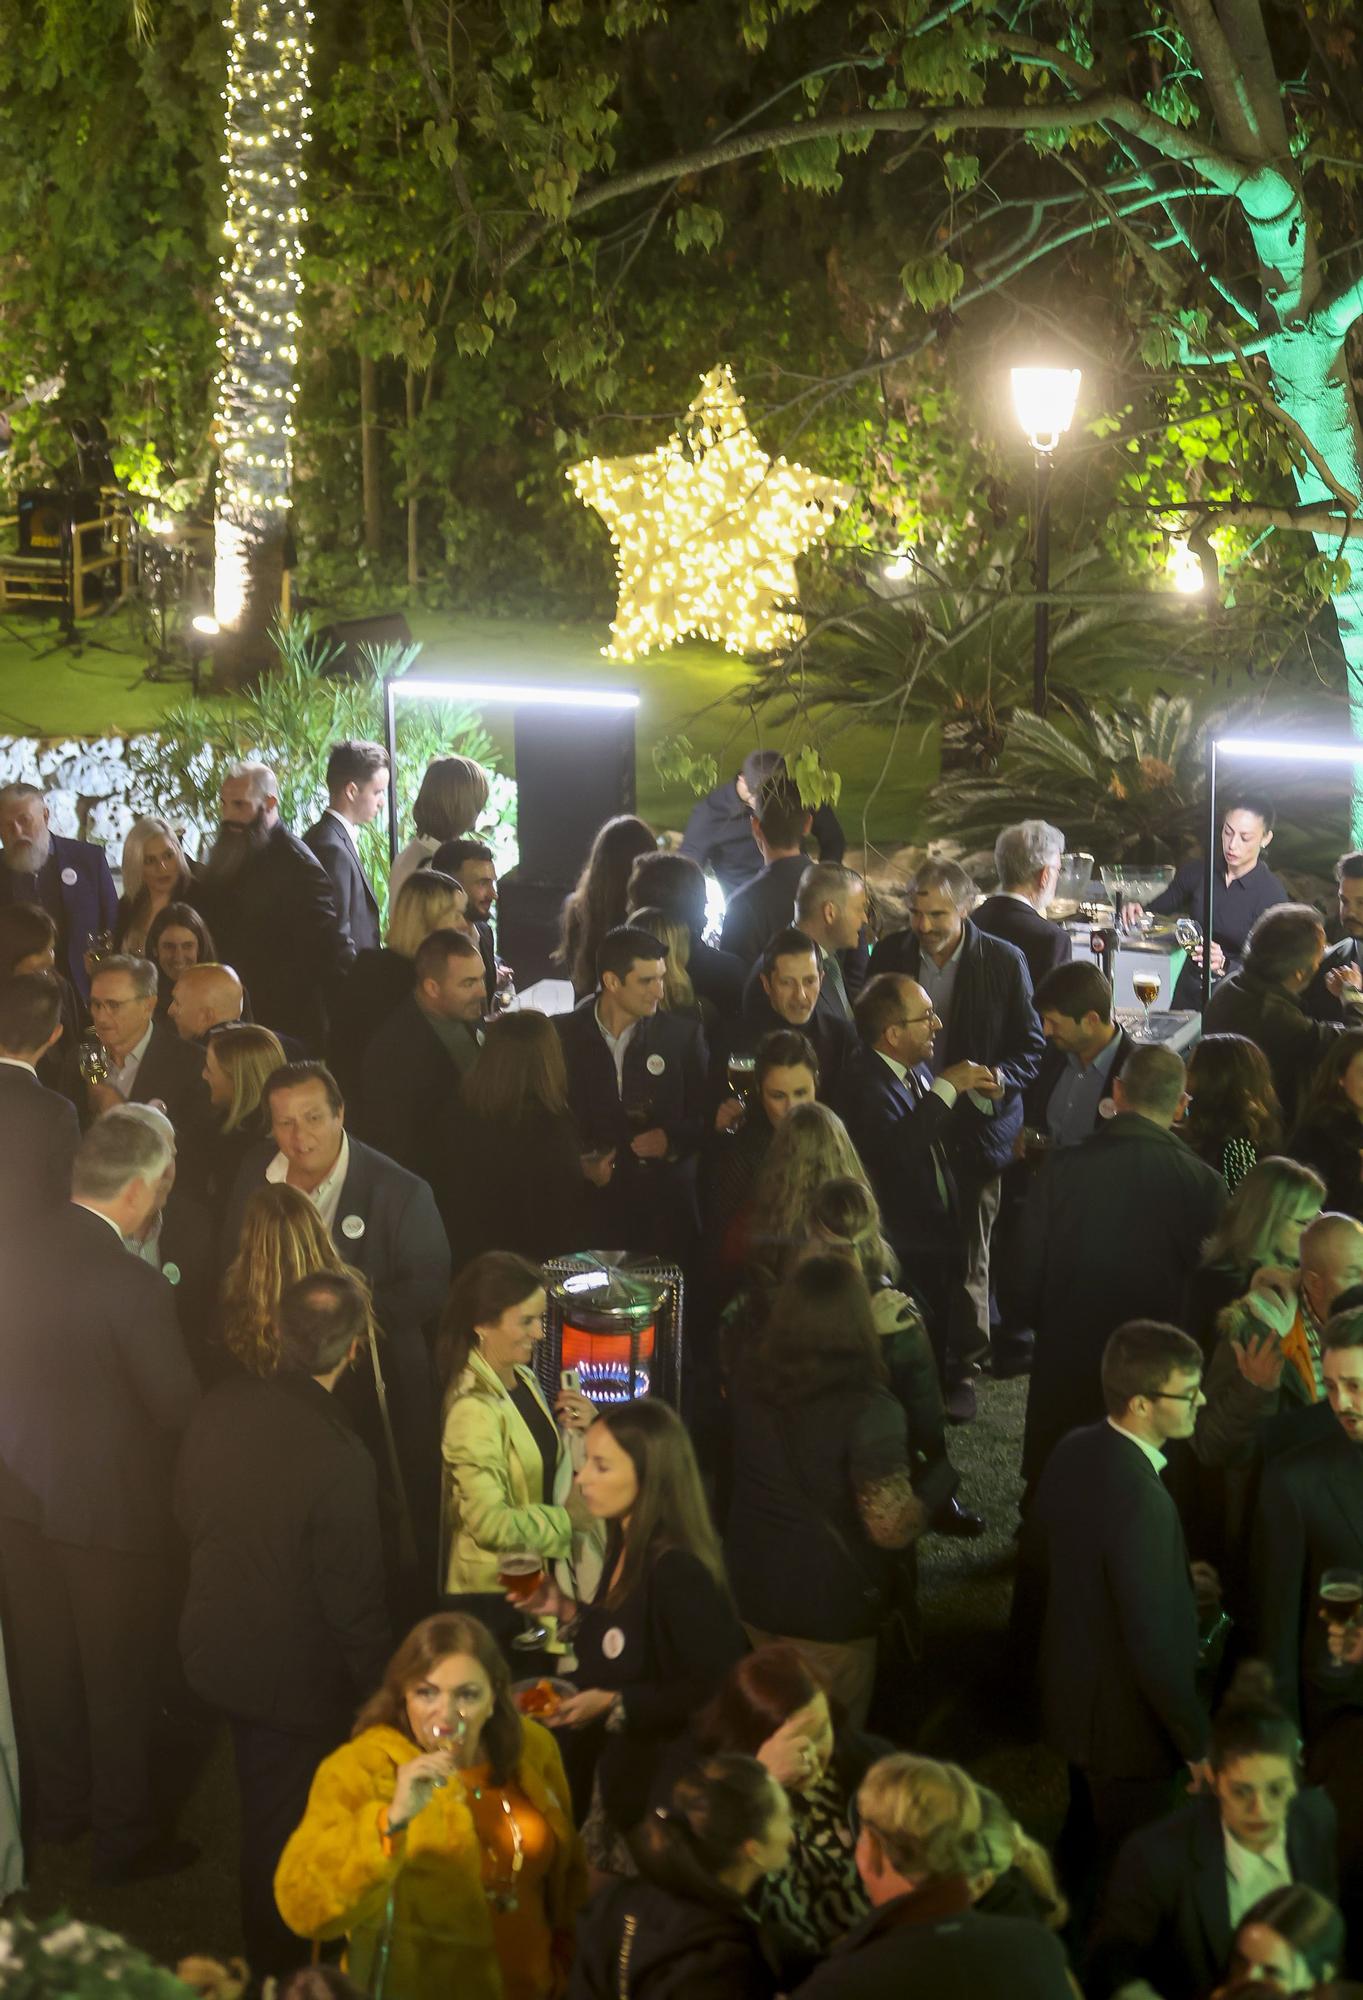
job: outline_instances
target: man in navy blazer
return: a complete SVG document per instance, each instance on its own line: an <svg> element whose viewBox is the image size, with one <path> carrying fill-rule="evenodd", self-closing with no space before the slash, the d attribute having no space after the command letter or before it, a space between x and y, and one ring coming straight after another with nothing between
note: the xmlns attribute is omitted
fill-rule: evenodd
<svg viewBox="0 0 1363 2000"><path fill-rule="evenodd" d="M228 1207L221 1249L224 1264L236 1253L247 1200L261 1186L285 1181L310 1196L342 1257L370 1286L376 1321L383 1334L381 1367L404 1494L395 1496L372 1363L349 1377L341 1393L378 1464L380 1480L394 1500L405 1499L415 1537L421 1584L436 1574L439 1497L439 1399L429 1344L449 1287L450 1249L431 1189L425 1182L345 1131L345 1106L333 1076L318 1062L300 1062L276 1069L265 1085L273 1138L244 1159Z"/></svg>
<svg viewBox="0 0 1363 2000"><path fill-rule="evenodd" d="M55 979L45 974L25 973L0 980L0 1127L5 1139L0 1151L0 1229L20 1234L30 1218L69 1199L71 1169L80 1134L76 1111L66 1096L43 1085L37 1074L37 1063L62 1037L61 992Z"/></svg>
<svg viewBox="0 0 1363 2000"><path fill-rule="evenodd" d="M1072 959L1072 943L1064 928L1048 919L1045 912L1054 897L1064 845L1063 832L1043 820L1027 820L1004 829L995 841L994 858L1000 889L972 910L972 921L983 931L1015 946L1025 956L1034 989L1048 972Z"/></svg>
<svg viewBox="0 0 1363 2000"><path fill-rule="evenodd" d="M349 935L357 952L380 948L379 904L359 858L358 829L371 823L384 808L391 776L388 754L381 744L359 740L346 740L332 746L326 773L329 804L320 819L302 835L303 841L321 863L332 883L341 930Z"/></svg>
<svg viewBox="0 0 1363 2000"><path fill-rule="evenodd" d="M83 1000L88 999L89 981L84 958L90 945L101 933L114 931L119 900L102 848L50 833L50 813L40 789L27 783L13 783L0 788L0 846L4 866L0 866L0 907L14 903L32 903L47 910L57 925L59 959Z"/></svg>
<svg viewBox="0 0 1363 2000"><path fill-rule="evenodd" d="M608 931L598 954L599 990L556 1021L567 1067L570 1103L595 1194L591 1206L592 1247L643 1252L676 1259L689 1253L696 1227L695 1160L706 1131L708 1049L699 1023L661 1011L666 948L654 935L631 925Z"/></svg>

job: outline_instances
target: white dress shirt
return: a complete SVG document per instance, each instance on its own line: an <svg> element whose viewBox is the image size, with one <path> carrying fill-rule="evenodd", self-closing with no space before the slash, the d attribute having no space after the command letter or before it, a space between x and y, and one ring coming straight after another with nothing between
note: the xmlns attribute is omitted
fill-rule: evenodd
<svg viewBox="0 0 1363 2000"><path fill-rule="evenodd" d="M1126 1439L1143 1453L1157 1473L1162 1474L1166 1464L1166 1458L1159 1448L1127 1429L1113 1418L1109 1416L1106 1420L1110 1428Z"/></svg>
<svg viewBox="0 0 1363 2000"><path fill-rule="evenodd" d="M116 1065L105 1053L108 1064L107 1082L126 1100L130 1099L137 1075L153 1034L155 1024L153 1021L147 1028L140 1040L120 1064Z"/></svg>
<svg viewBox="0 0 1363 2000"><path fill-rule="evenodd" d="M328 1232L334 1233L341 1193L349 1167L349 1149L348 1136L343 1132L340 1148L332 1170L309 1196ZM287 1182L289 1163L283 1152L277 1152L265 1169L266 1182L277 1184Z"/></svg>
<svg viewBox="0 0 1363 2000"><path fill-rule="evenodd" d="M630 1020L618 1035L612 1035L603 1023L598 1003L594 1017L599 1030L611 1053L615 1069L618 1094L623 1099L625 1057L628 1045L638 1025L638 1020Z"/></svg>
<svg viewBox="0 0 1363 2000"><path fill-rule="evenodd" d="M325 811L324 816L330 816L345 828L355 849L358 853L358 828L342 814L329 807Z"/></svg>
<svg viewBox="0 0 1363 2000"><path fill-rule="evenodd" d="M1291 1884L1293 1878L1286 1851L1285 1839L1260 1854L1247 1849L1223 1828L1226 1866L1229 1915L1232 1930L1238 1925L1246 1912L1262 1897L1272 1891Z"/></svg>

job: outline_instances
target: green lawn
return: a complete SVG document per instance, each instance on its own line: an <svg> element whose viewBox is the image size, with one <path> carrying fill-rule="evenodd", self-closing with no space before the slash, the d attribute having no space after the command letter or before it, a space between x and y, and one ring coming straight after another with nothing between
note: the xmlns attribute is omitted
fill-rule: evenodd
<svg viewBox="0 0 1363 2000"><path fill-rule="evenodd" d="M732 713L690 717L725 695L741 674L741 664L708 642L689 643L626 668L599 657L606 630L534 619L507 621L415 612L408 621L424 649L414 671L420 674L462 674L492 681L635 688L641 697L638 715L638 800L640 812L658 827L680 827L692 801L686 790L662 787L653 763L653 746L684 726L696 750L714 753L723 771L736 767L753 740L735 732L738 718ZM119 651L55 652L41 661L27 647L0 634L0 733L65 737L136 732L154 727L161 714L187 692L185 683L138 683L145 660L131 616L120 615L97 626L96 634ZM913 831L913 807L933 773L911 750L897 756L872 806L868 829L879 845L910 837ZM885 739L869 730L839 738L837 765L844 785L839 810L853 842L861 840L861 817L885 756ZM510 765L510 712L493 704L486 711L487 725ZM56 630L52 623L12 624L46 644Z"/></svg>

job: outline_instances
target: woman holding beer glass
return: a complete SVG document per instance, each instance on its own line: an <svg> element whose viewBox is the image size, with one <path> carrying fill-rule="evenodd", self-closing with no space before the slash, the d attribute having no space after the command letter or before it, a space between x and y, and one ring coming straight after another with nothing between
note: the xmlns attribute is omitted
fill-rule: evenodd
<svg viewBox="0 0 1363 2000"><path fill-rule="evenodd" d="M383 2000L554 2000L565 1992L575 1914L584 1897L585 1875L558 1747L549 1730L519 1714L511 1694L508 1670L488 1631L472 1618L445 1613L426 1620L411 1632L389 1664L382 1686L360 1714L351 1741L324 1760L314 1779L305 1816L286 1844L274 1882L283 1920L303 1938L347 1940L347 1969L357 1989Z"/></svg>
<svg viewBox="0 0 1363 2000"><path fill-rule="evenodd" d="M436 1355L446 1395L442 1444L445 1502L445 1592L462 1608L481 1618L502 1642L521 1648L538 1645L545 1634L523 1631L523 1621L506 1600L532 1598L550 1565L590 1557L590 1520L574 1491L570 1435L584 1433L595 1417L595 1407L576 1390L564 1389L551 1412L530 1365L542 1328L546 1299L540 1269L510 1252L490 1251L474 1259L457 1278L448 1297Z"/></svg>

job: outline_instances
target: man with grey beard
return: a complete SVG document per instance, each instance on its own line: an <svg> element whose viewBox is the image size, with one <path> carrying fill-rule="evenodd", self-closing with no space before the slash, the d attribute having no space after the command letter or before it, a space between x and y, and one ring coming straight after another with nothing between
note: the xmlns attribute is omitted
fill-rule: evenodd
<svg viewBox="0 0 1363 2000"><path fill-rule="evenodd" d="M276 774L264 763L248 761L231 765L221 785L221 826L202 879L191 892L212 933L221 960L235 968L245 986L255 1021L320 1052L324 1041L327 989L355 958L355 945L339 919L332 882L317 858L280 820Z"/></svg>
<svg viewBox="0 0 1363 2000"><path fill-rule="evenodd" d="M88 1001L89 979L85 961L87 950L98 934L114 929L118 902L116 889L101 847L50 833L50 813L40 788L17 781L0 788L0 905L29 904L46 909L57 925L58 964Z"/></svg>

